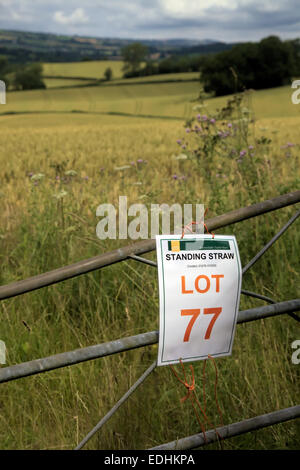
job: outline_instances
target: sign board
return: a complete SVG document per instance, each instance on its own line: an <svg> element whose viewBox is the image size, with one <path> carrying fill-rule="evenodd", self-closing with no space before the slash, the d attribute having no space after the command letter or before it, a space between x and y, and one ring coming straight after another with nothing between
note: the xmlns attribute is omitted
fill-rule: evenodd
<svg viewBox="0 0 300 470"><path fill-rule="evenodd" d="M164 365L178 363L180 359L184 362L207 359L208 355L215 357L231 355L239 306L242 275L241 265L237 243L234 236L190 234L183 237L179 235L160 235L156 236L160 307L160 325L159 336L158 365Z"/></svg>

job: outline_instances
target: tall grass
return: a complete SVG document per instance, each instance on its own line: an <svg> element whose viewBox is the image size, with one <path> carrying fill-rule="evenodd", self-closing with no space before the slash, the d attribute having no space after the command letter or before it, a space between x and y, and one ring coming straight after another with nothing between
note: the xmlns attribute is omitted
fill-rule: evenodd
<svg viewBox="0 0 300 470"><path fill-rule="evenodd" d="M96 207L105 201L117 205L119 195L127 195L130 203L205 203L209 217L296 189L299 164L299 147L285 147L288 141L296 143L298 121L272 134L282 124L273 120L269 130L260 130L265 124L258 123L249 135L249 142L271 137L273 142L261 141L254 166L248 155L241 161L224 153L211 162L208 176L206 162L192 158L176 159L183 151L176 142L185 132L182 123L149 120L124 122L117 118L78 121L54 126L49 116L38 117L39 125L35 130L25 124L18 129L2 125L3 144L0 149L2 218L0 228L1 250L1 285L109 251L129 241L99 240L96 236ZM158 290L156 269L131 261L126 261L1 303L0 337L7 345L7 365L14 364L147 331L158 329ZM0 394L0 432L2 449L72 449L157 357L157 345L2 384ZM299 383L298 368L291 361L291 343L298 335L294 320L284 315L237 326L232 356L216 360L219 372L218 399L226 424L296 404ZM180 399L186 393L167 367L159 367L85 447L91 449L121 449L146 448L201 431L189 402L180 403ZM297 274L299 255L299 233L296 223L244 277L243 288L261 293L280 301L297 297ZM220 233L233 233L237 237L243 266L273 236L295 211L290 207L224 229ZM223 442L224 449L294 449L298 447L297 422L288 422ZM211 423L218 425L220 419L214 399L215 370L207 362L207 409ZM201 399L203 361L194 362L197 394ZM240 310L262 304L260 301L242 296ZM208 446L218 450L219 443ZM124 164L130 168L118 171ZM155 252L148 257L155 260Z"/></svg>

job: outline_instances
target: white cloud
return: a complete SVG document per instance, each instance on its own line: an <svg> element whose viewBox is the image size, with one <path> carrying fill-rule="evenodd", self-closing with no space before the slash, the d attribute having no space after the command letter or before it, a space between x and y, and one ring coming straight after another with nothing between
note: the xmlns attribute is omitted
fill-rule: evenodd
<svg viewBox="0 0 300 470"><path fill-rule="evenodd" d="M209 12L215 11L232 12L237 12L242 9L251 7L263 12L275 12L283 9L282 0L204 0L159 0L161 8L169 17L178 18L193 18L197 17L200 18L204 17Z"/></svg>
<svg viewBox="0 0 300 470"><path fill-rule="evenodd" d="M164 12L168 15L172 17L179 18L179 17L186 18L199 17L204 16L207 10L216 8L220 9L229 10L235 10L238 5L238 0L172 0L160 0L161 6Z"/></svg>
<svg viewBox="0 0 300 470"><path fill-rule="evenodd" d="M61 24L68 25L74 25L85 24L89 22L89 19L82 8L77 8L69 15L65 15L65 13L61 11L56 11L54 14L54 21Z"/></svg>

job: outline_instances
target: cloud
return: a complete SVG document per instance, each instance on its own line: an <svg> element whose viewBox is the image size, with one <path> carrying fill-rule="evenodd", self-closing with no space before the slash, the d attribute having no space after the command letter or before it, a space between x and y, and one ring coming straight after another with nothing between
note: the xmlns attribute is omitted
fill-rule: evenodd
<svg viewBox="0 0 300 470"><path fill-rule="evenodd" d="M201 17L205 16L206 10L213 10L217 9L234 11L238 6L239 0L206 0L202 2L198 0L189 0L188 2L185 0L160 0L160 5L163 12L170 17L177 18L190 18Z"/></svg>
<svg viewBox="0 0 300 470"><path fill-rule="evenodd" d="M74 25L85 24L89 22L89 19L82 8L77 8L69 15L68 16L63 13L65 12L59 11L55 12L53 17L55 22L58 23L66 25Z"/></svg>
<svg viewBox="0 0 300 470"><path fill-rule="evenodd" d="M64 3L60 0L0 0L0 28L7 29L19 29L52 33L79 34L88 36L143 39L159 39L178 38L203 39L207 38L230 42L240 41L257 40L272 34L285 38L291 38L299 36L300 26L300 15L299 0L150 0L84 0L69 0Z"/></svg>
<svg viewBox="0 0 300 470"><path fill-rule="evenodd" d="M265 0L261 3L261 0L207 0L203 1L195 0L159 0L160 15L153 21L148 18L139 18L135 25L136 29L145 34L151 31L158 37L184 37L201 39L210 38L226 41L240 41L257 40L272 34L284 37L299 37L300 19L299 0Z"/></svg>

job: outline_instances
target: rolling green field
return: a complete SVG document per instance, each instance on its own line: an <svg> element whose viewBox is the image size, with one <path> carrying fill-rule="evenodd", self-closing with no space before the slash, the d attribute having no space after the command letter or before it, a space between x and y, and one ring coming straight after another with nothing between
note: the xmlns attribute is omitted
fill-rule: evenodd
<svg viewBox="0 0 300 470"><path fill-rule="evenodd" d="M199 72L186 72L182 73L159 74L151 76L140 77L128 78L120 80L114 80L106 85L112 85L121 83L124 85L130 83L134 83L155 82L166 81L164 82L188 81L199 80L200 74Z"/></svg>
<svg viewBox="0 0 300 470"><path fill-rule="evenodd" d="M199 72L174 73L170 74L161 74L143 77L136 77L127 79L123 79L123 73L122 69L124 64L122 61L87 61L89 62L65 63L47 63L43 64L43 68L44 82L47 88L57 88L81 85L88 85L89 81L98 80L103 80L105 71L109 66L112 71L112 80L102 84L108 86L143 83L148 82L167 82L190 81L199 80Z"/></svg>
<svg viewBox="0 0 300 470"><path fill-rule="evenodd" d="M44 78L43 80L45 84L47 89L52 88L72 87L86 85L92 83L92 82L84 80L78 79L73 79L53 78Z"/></svg>
<svg viewBox="0 0 300 470"><path fill-rule="evenodd" d="M0 116L4 113L20 113L33 112L43 113L64 112L107 113L116 113L151 117L164 117L184 119L190 118L200 110L204 113L206 109L213 113L218 108L222 108L226 103L226 97L207 99L204 110L197 100L199 96L200 88L199 82L153 83L148 84L138 83L131 85L104 85L64 89L37 90L8 93L6 107L0 110ZM250 101L256 119L273 118L300 117L300 107L291 103L291 88L287 86L269 90L260 90L252 93Z"/></svg>
<svg viewBox="0 0 300 470"><path fill-rule="evenodd" d="M83 61L85 62L63 63L43 63L43 74L46 76L50 76L77 77L98 79L102 79L104 75L106 68L111 67L113 74L113 78L122 78L123 74L122 69L123 65L123 61Z"/></svg>
<svg viewBox="0 0 300 470"><path fill-rule="evenodd" d="M291 104L291 87L254 92L243 105L249 109L209 125L205 131L212 150L210 157L190 158L187 152L199 144L201 137L185 131L185 120L198 114L215 116L216 110L226 104L228 97L199 101L200 85L196 82L97 86L8 93L6 106L0 106L1 219L0 224L1 286L109 251L133 242L129 240L99 240L96 235L96 210L99 204L109 202L117 207L119 195L128 195L128 203L203 203L208 210L207 218L299 189L299 144L300 106ZM7 366L58 353L158 329L158 296L157 273L152 267L139 264L131 260L1 302L0 313L0 338L7 344ZM72 449L91 430L156 358L157 349L155 345L7 383L1 385L0 404L0 449ZM225 425L230 423L298 404L299 367L291 362L291 343L300 337L296 322L286 315L237 326L232 356L216 360L219 373L218 398ZM179 402L187 392L175 379L168 367L159 367L87 445L86 449L144 449L199 432L199 425L189 401ZM281 301L299 297L299 227L296 222L284 235L243 278L243 289L255 291ZM295 212L293 206L215 232L236 234L243 266L261 249ZM291 421L207 446L207 449L299 449L299 424ZM207 413L215 426L221 424L214 397L215 370L209 361L206 366L206 385ZM225 131L232 122L237 132L215 148L212 143L215 130ZM94 63L75 64L73 76L97 77ZM202 403L203 361L194 362L197 394ZM240 310L262 305L261 301L242 296ZM67 74L68 65L60 64L64 72L52 71L53 75ZM186 150L177 143L178 138L188 142ZM253 110L254 122L248 116L248 110ZM149 259L156 259L155 253L151 253Z"/></svg>

